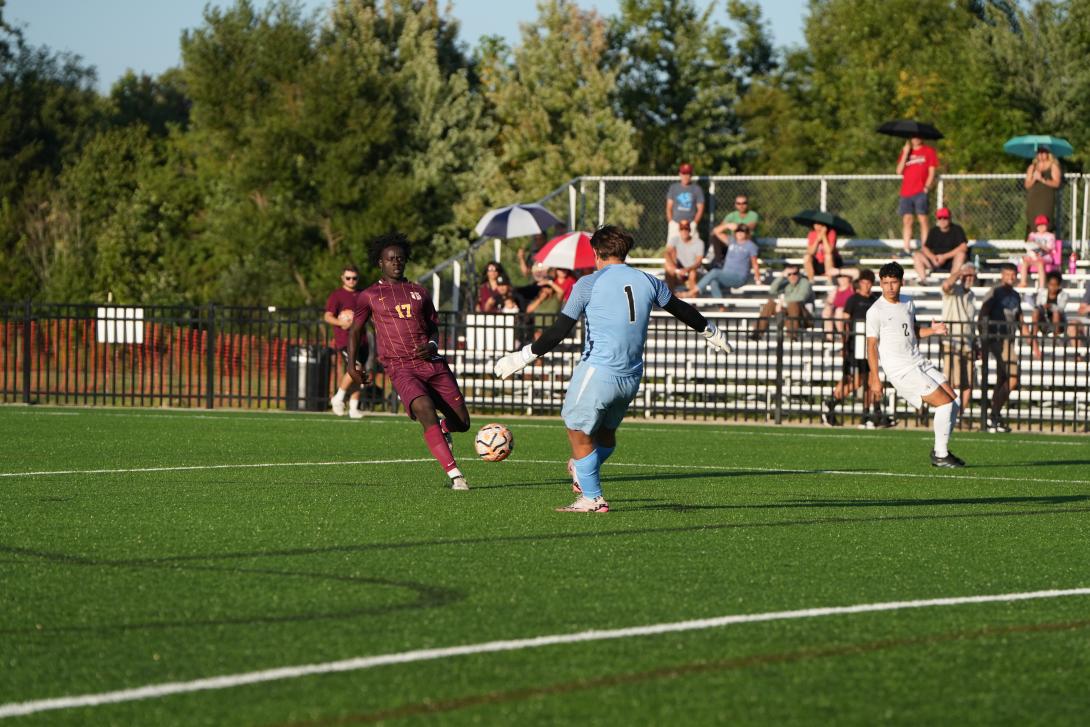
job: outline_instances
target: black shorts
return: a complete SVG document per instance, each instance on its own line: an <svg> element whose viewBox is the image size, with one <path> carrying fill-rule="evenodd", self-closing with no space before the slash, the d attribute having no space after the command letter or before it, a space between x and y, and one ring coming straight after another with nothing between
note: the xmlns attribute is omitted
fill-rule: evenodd
<svg viewBox="0 0 1090 727"><path fill-rule="evenodd" d="M815 275L819 275L824 274L826 269L824 261L818 261L815 256L813 263ZM842 267L842 259L838 251L833 251L833 267L838 269Z"/></svg>
<svg viewBox="0 0 1090 727"><path fill-rule="evenodd" d="M928 261L928 265L932 271L936 271L951 272L953 263L953 258L950 258L941 264L936 266L932 266Z"/></svg>
<svg viewBox="0 0 1090 727"><path fill-rule="evenodd" d="M842 370L842 374L844 378L850 378L857 374L861 375L865 378L869 373L869 364L866 358L861 359L850 356L846 356L843 361Z"/></svg>

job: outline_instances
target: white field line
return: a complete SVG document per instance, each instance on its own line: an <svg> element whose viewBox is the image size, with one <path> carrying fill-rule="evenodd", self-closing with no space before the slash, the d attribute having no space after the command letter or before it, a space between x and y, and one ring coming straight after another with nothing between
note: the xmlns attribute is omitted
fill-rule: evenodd
<svg viewBox="0 0 1090 727"><path fill-rule="evenodd" d="M969 475L906 473L899 472L820 469L766 468L728 465L669 464L663 463L626 463L609 461L606 467L626 467L646 469L714 470L728 470L774 474L828 475L873 478L879 477L894 478L913 478L933 480L979 480L984 482L1001 481L1078 485L1090 485L1090 480L1076 480L1026 477L1006 477L998 476L976 477ZM72 475L144 473L187 471L295 467L319 467L368 464L385 465L432 462L432 458L414 458L408 459L326 461L275 463L225 464L106 469L66 470L22 472L0 472L0 478ZM567 460L532 460L516 459L508 462L521 464L564 465Z"/></svg>
<svg viewBox="0 0 1090 727"><path fill-rule="evenodd" d="M46 416L80 416L86 414L97 416L234 421L239 422L327 424L346 425L342 418L317 414L287 415L280 412L241 412L237 414L197 414L185 412L130 412L111 410L69 411L21 410L19 414ZM888 435L862 432L848 428L841 433L825 432L810 432L795 428L785 431L773 431L770 424L768 430L742 431L734 427L748 425L724 422L722 428L702 423L697 431L734 437L777 437L833 439L888 439ZM958 438L969 436L967 440L976 443L1014 443L1086 447L1088 443L1071 434L1061 439L1046 439L1050 434L1042 433L1029 439L990 435L980 432L959 432ZM646 432L677 433L677 427L692 426L685 422L679 422L673 427L648 425L629 419L625 427ZM359 421L365 424L388 424L392 419L408 424L409 420L393 415L381 414L366 417ZM515 417L519 429L558 429L559 423L523 421ZM934 436L930 431L919 430L904 432L922 439ZM480 417L502 421L511 417ZM748 426L767 426L757 424Z"/></svg>
<svg viewBox="0 0 1090 727"><path fill-rule="evenodd" d="M1067 589L887 602L735 615L605 630L596 630L401 652L224 675L182 682L172 682L113 691L12 703L0 705L0 718L28 715L51 710L86 707L164 697L171 695L219 689L326 674L356 671L396 664L404 664L478 654L516 651L551 646L712 629L739 624L804 619L843 615L988 603L1002 603L1090 595L1090 588Z"/></svg>
<svg viewBox="0 0 1090 727"><path fill-rule="evenodd" d="M314 462L259 463L200 465L160 467L108 469L68 470L0 473L0 477L21 477L86 474L111 474L187 471L234 469L294 467L311 467L374 464L384 465L389 464L419 463L433 461L429 458L414 458L412 459L324 461Z"/></svg>

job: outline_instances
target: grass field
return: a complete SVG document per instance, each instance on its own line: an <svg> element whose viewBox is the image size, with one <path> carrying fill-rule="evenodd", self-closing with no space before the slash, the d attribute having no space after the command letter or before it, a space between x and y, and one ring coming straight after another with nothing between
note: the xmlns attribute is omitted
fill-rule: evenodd
<svg viewBox="0 0 1090 727"><path fill-rule="evenodd" d="M951 448L971 465L961 471L931 469L929 433L625 423L617 452L604 469L609 515L559 514L551 509L569 502L566 440L560 421L504 419L516 434L516 453L505 463L487 464L470 457L471 435L455 437L472 492L451 493L414 424L403 418L337 419L329 415L178 412L6 407L0 411L0 708L13 724L225 725L428 724L1085 724L1090 710L1090 470L1090 439L1074 437L956 433ZM40 700L117 693L113 703L77 707ZM122 691L175 683L181 694ZM1015 594L1084 588L1015 600ZM745 615L680 627L635 629ZM267 669L318 666L253 676ZM859 613L839 608L875 604Z"/></svg>

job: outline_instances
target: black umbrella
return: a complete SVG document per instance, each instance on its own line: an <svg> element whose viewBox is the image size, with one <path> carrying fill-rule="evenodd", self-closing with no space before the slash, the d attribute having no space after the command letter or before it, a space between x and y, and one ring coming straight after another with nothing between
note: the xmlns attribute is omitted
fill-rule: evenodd
<svg viewBox="0 0 1090 727"><path fill-rule="evenodd" d="M834 214L828 212L816 210L804 210L792 217L792 220L802 225L809 227L816 223L822 224L843 236L854 237L856 233L852 225L844 219Z"/></svg>
<svg viewBox="0 0 1090 727"><path fill-rule="evenodd" d="M936 140L944 138L942 133L932 125L911 120L895 120L883 124L876 129L878 133L896 137L909 139L915 137L926 139Z"/></svg>

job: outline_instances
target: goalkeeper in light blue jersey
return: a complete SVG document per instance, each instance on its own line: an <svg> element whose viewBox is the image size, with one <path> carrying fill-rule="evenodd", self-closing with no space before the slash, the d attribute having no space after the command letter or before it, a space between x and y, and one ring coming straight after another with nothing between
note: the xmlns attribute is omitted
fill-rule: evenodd
<svg viewBox="0 0 1090 727"><path fill-rule="evenodd" d="M634 242L631 235L619 227L607 225L595 232L590 243L595 252L597 272L579 279L555 323L532 343L497 360L494 373L505 380L551 350L567 337L580 317L586 317L584 354L568 385L562 412L572 452L568 467L578 499L558 512L608 512L609 506L601 491L600 468L616 448L616 431L639 388L643 370L643 355L652 308L661 307L691 328L702 333L710 347L727 354L732 350L723 333L692 306L676 298L661 280L627 265L624 261Z"/></svg>

